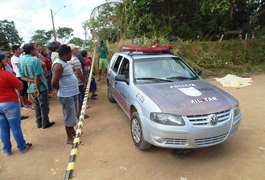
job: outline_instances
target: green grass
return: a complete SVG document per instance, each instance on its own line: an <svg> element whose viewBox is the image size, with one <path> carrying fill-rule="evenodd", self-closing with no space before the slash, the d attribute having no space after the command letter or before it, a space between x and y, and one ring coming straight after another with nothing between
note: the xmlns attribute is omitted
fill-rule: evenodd
<svg viewBox="0 0 265 180"><path fill-rule="evenodd" d="M178 56L185 60L194 70L203 70L203 77L219 76L223 76L227 74L232 74L246 77L253 74L265 73L265 44L264 40L260 39L251 39L247 41L243 40L234 40L218 42L194 41L184 41L178 40L170 42L164 39L160 39L161 46L166 45L173 45L173 53ZM127 45L131 45L131 41L127 40L123 40L119 42L114 44L110 44L110 50L109 59L113 53L121 50L122 46ZM151 46L153 40L143 38L144 42L141 46Z"/></svg>

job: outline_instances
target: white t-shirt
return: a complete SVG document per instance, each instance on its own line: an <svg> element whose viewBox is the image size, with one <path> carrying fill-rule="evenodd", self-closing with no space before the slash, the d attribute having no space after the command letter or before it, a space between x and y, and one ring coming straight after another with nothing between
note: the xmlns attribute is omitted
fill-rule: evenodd
<svg viewBox="0 0 265 180"><path fill-rule="evenodd" d="M20 73L19 72L19 68L20 58L15 56L14 54L11 58L11 62L13 69L16 74L16 77L21 77Z"/></svg>

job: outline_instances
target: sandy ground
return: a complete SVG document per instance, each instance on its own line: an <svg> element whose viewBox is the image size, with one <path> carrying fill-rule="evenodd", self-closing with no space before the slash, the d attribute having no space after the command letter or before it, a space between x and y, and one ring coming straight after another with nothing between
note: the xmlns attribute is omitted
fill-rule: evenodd
<svg viewBox="0 0 265 180"><path fill-rule="evenodd" d="M265 74L251 77L254 81L251 86L240 88L224 88L213 79L209 79L209 81L227 91L234 96L240 101L243 118L238 133L226 142L222 144L212 147L193 150L184 159L180 159L176 150L153 147L147 151L140 151L134 145L131 139L129 121L117 104L112 104L108 102L106 94L106 83L102 80L98 85L98 100L88 102L91 107L86 110L91 117L84 122L83 134L81 138L82 142L79 148L74 179L78 180L95 179L116 179L121 180L128 179L177 180L203 180L207 179L222 180L226 179L261 180L265 180L265 126L263 112L265 108L265 100L264 96L265 88ZM23 128L25 139L33 144L33 149L24 154L19 153L13 140L13 154L7 158L0 151L0 180L22 179L37 180L35 179L52 180L63 179L65 174L71 148L71 145L66 145L66 136L62 119L62 112L56 97L52 97L50 101L51 112L50 113L50 119L56 122L56 126L46 129L36 129L34 119L34 112L31 110L23 110L23 115L30 115L29 119L22 121ZM0 147L2 150L2 143Z"/></svg>

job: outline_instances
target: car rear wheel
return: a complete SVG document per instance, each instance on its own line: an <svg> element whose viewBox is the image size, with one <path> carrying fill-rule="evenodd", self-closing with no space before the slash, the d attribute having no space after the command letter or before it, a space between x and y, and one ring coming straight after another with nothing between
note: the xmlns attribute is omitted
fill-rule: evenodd
<svg viewBox="0 0 265 180"><path fill-rule="evenodd" d="M113 98L111 90L109 86L108 85L107 92L108 96L108 100L112 103L116 103L115 99Z"/></svg>
<svg viewBox="0 0 265 180"><path fill-rule="evenodd" d="M139 116L137 112L135 112L132 114L131 121L131 133L134 144L141 150L145 150L150 148L151 146L151 144L150 144L144 140L142 128L140 123Z"/></svg>

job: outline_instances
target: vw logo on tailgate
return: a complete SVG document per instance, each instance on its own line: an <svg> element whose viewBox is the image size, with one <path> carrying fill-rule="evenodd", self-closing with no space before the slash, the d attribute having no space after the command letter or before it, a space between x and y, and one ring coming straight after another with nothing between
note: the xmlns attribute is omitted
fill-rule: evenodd
<svg viewBox="0 0 265 180"><path fill-rule="evenodd" d="M216 114L212 114L208 116L208 121L209 121L211 125L216 125L218 122L218 118Z"/></svg>

